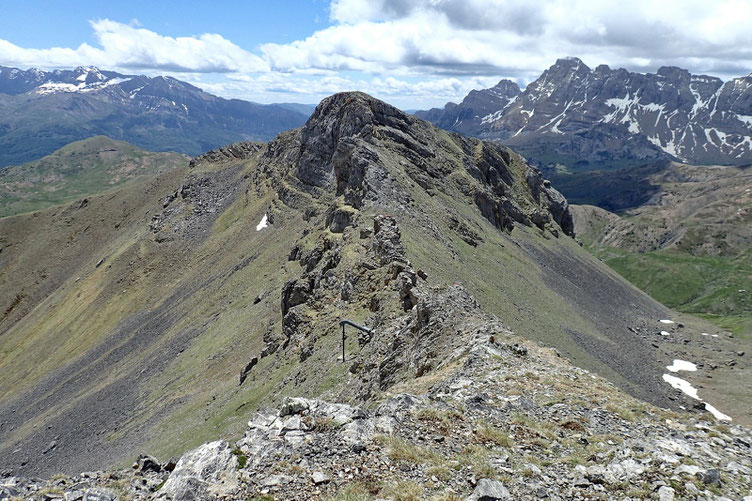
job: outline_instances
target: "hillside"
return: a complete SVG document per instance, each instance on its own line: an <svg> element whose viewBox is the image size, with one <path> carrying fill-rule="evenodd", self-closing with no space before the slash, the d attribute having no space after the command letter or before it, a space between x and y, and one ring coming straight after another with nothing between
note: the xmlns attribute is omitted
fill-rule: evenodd
<svg viewBox="0 0 752 501"><path fill-rule="evenodd" d="M196 155L232 142L246 140L269 140L281 131L300 126L308 115L287 106L263 105L235 99L227 100L208 93L194 86L171 77L150 77L115 73L87 67L49 72L0 67L0 167L36 160L72 142L99 135L125 141L150 151L174 151L191 155Z"/></svg>
<svg viewBox="0 0 752 501"><path fill-rule="evenodd" d="M695 166L673 163L657 168L649 168L623 173L625 181L630 177L637 183L652 186L650 199L618 216L597 207L576 205L573 211L577 232L589 249L633 283L663 303L678 310L702 316L725 328L749 338L752 334L752 302L747 291L752 291L752 179L752 173L748 168ZM599 200L599 193L606 193L623 175L595 176L582 192L583 198L589 194ZM622 198L618 188L611 192L611 200Z"/></svg>
<svg viewBox="0 0 752 501"><path fill-rule="evenodd" d="M461 363L474 333L482 338L515 336L554 347L563 358L612 382L617 401L627 393L660 407L695 410L702 419L712 419L702 403L684 396L665 381L666 367L676 358L703 363L703 370L684 377L698 387L699 396L742 424L748 423L752 390L738 381L751 381L749 356L736 356L745 341L723 335L705 341L700 332L721 333L699 319L673 313L626 282L577 245L567 202L540 174L507 148L443 131L361 93L341 93L324 100L302 128L284 133L268 144L241 143L207 153L183 167L71 205L0 219L0 312L0 426L2 466L15 474L47 476L129 464L141 451L168 458L210 440L241 436L254 410L281 404L285 396L325 397L344 404L371 406L402 385L439 380L447 360ZM348 332L343 365L339 320L345 318L374 328L370 336Z"/></svg>
<svg viewBox="0 0 752 501"><path fill-rule="evenodd" d="M188 156L172 153L155 153L146 151L122 141L116 141L104 136L96 136L88 139L72 143L41 159L18 166L10 166L0 170L0 217L26 212L64 203L109 189L140 176L164 173L188 162Z"/></svg>
<svg viewBox="0 0 752 501"><path fill-rule="evenodd" d="M481 138L499 140L515 149L535 165L548 169L575 172L633 167L663 159L699 164L743 165L752 162L752 76L747 75L724 82L715 77L696 75L678 67L660 67L656 73L636 73L601 65L593 70L576 58L560 59L523 90L507 79L491 88L471 92L460 104L448 103L444 108L418 112L417 115L446 129Z"/></svg>

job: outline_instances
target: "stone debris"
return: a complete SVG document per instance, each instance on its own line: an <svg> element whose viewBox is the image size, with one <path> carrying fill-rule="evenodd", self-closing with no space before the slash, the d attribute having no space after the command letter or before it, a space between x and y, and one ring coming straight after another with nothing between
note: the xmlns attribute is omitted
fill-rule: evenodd
<svg viewBox="0 0 752 501"><path fill-rule="evenodd" d="M748 499L752 483L752 432L742 426L714 421L708 414L673 414L624 396L611 383L571 366L552 351L513 337L508 331L494 330L495 343L488 342L488 332L479 328L450 358L451 368L415 394L393 392L370 407L303 398L285 398L277 409L263 409L250 415L244 435L233 444L223 441L210 442L184 454L172 471L153 457L141 455L130 470L113 472L89 472L76 477L45 480L10 477L0 478L0 500L13 499L193 500L266 499L294 500L339 499L403 499L407 492L418 493L414 499L457 499L480 500L523 499L690 499L705 500Z"/></svg>

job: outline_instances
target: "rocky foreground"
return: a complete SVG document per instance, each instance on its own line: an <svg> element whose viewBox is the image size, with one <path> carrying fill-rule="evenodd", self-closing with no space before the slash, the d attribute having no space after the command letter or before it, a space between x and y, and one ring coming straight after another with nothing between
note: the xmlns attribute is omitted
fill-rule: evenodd
<svg viewBox="0 0 752 501"><path fill-rule="evenodd" d="M466 348L459 349L432 374L394 387L389 395L371 409L302 398L288 398L279 409L263 410L250 416L246 433L237 442L213 441L185 454L176 462L161 463L147 456L140 457L130 470L85 473L75 477L54 477L48 480L7 477L0 480L0 499L75 500L309 499L478 500L515 499L752 499L752 431L736 425L721 423L707 413L681 414L659 409L624 395L609 382L568 364L554 350L523 342L493 320L478 323Z"/></svg>

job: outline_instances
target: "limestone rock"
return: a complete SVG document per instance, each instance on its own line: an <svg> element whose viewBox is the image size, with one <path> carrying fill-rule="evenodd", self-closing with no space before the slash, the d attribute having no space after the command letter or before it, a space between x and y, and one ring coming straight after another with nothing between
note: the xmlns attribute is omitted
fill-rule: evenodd
<svg viewBox="0 0 752 501"><path fill-rule="evenodd" d="M224 441L215 441L201 446L183 455L178 462L174 470L160 491L159 499L168 499L174 501L187 501L200 500L231 493L237 486L237 457L233 455L229 444Z"/></svg>
<svg viewBox="0 0 752 501"><path fill-rule="evenodd" d="M472 494L466 499L469 501L491 501L512 499L509 492L501 482L495 480L485 479L480 479L478 482Z"/></svg>

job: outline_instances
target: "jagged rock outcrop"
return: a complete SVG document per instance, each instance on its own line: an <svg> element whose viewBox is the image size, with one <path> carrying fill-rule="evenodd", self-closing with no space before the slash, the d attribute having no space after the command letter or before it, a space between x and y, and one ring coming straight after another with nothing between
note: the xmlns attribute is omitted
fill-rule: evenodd
<svg viewBox="0 0 752 501"><path fill-rule="evenodd" d="M355 92L337 94L322 101L310 119L296 136L281 138L271 144L264 154L263 162L267 164L283 161L295 172L295 181L304 190L321 190L343 197L346 206L330 209L327 223L334 232L340 232L351 223L353 211L359 210L366 203L390 206L400 210L411 210L412 197L395 169L404 170L409 178L428 193L443 192L451 196L463 195L476 204L483 215L499 228L509 231L518 223L530 226L533 218L542 229L550 221L563 225L565 234L572 234L573 228L566 215L568 209L562 196L547 184L544 188L542 177L527 176L528 188L516 189L521 183L513 172L531 170L521 158L503 146L457 137L453 138L458 144L451 148L425 123L365 94ZM300 201L286 188L280 197L292 205L299 205ZM550 195L545 201L539 198L541 191ZM546 215L551 209L557 213L552 219ZM396 154L400 167L393 166Z"/></svg>
<svg viewBox="0 0 752 501"><path fill-rule="evenodd" d="M215 149L209 151L191 159L189 166L192 168L203 162L215 162L239 160L243 160L248 159L256 153L263 149L264 143L247 141L235 143Z"/></svg>
<svg viewBox="0 0 752 501"><path fill-rule="evenodd" d="M723 82L714 76L694 75L677 67L662 67L655 73L642 74L600 65L593 70L576 58L560 59L522 91L510 82L502 80L496 87L472 92L460 104L448 103L444 108L418 112L417 116L428 120L445 129L485 139L497 139L511 146L538 165L564 164L575 170L588 170L639 165L663 158L675 158L688 163L741 165L752 162L752 76L748 75Z"/></svg>

